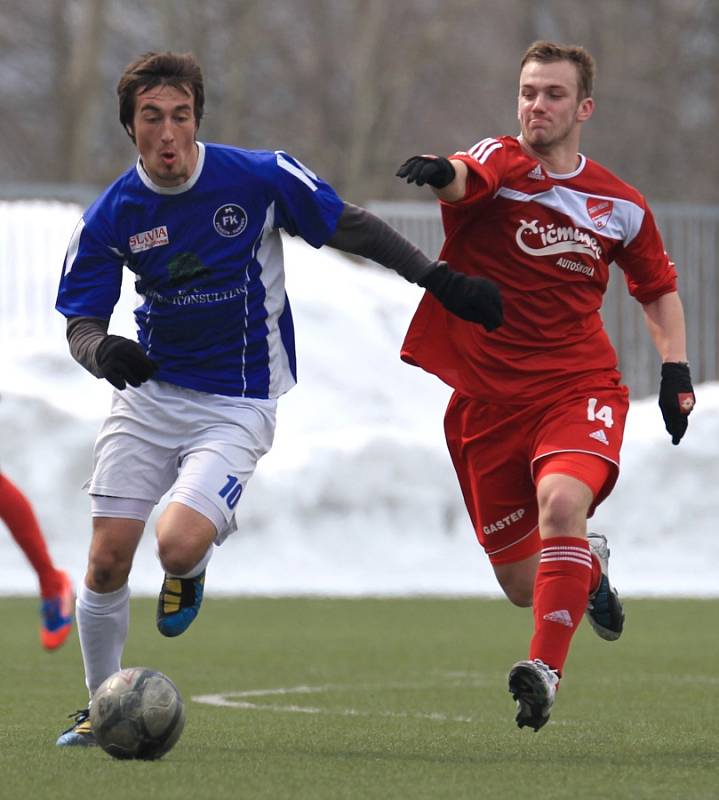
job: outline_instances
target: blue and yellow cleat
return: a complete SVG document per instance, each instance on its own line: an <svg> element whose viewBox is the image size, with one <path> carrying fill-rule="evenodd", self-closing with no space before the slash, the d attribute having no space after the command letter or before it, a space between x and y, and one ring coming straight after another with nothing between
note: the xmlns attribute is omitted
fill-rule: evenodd
<svg viewBox="0 0 719 800"><path fill-rule="evenodd" d="M74 595L73 586L67 573L61 572L62 584L60 591L57 595L44 599L41 608L41 618L40 637L43 647L47 650L55 650L63 644L71 632L73 619Z"/></svg>
<svg viewBox="0 0 719 800"><path fill-rule="evenodd" d="M98 745L91 728L89 713L89 708L79 710L69 716L75 720L71 727L61 733L56 742L56 746L64 746L89 747Z"/></svg>
<svg viewBox="0 0 719 800"><path fill-rule="evenodd" d="M203 597L205 570L194 578L182 578L166 575L158 599L156 619L157 628L163 636L172 637L180 635L190 626L199 612Z"/></svg>

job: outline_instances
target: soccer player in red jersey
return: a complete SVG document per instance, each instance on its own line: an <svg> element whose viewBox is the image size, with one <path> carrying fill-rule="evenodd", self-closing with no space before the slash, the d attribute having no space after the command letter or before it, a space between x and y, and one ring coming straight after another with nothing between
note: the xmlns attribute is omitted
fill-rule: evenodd
<svg viewBox="0 0 719 800"><path fill-rule="evenodd" d="M685 432L694 397L687 358L684 317L675 268L666 253L651 211L640 193L579 152L580 132L595 110L592 95L594 60L584 48L536 41L521 60L518 103L519 137L487 138L449 158L425 155L411 157L396 174L418 185L429 184L439 198L446 237L441 257L468 274L487 278L497 285L503 297L504 321L496 330L487 330L451 316L428 293L422 298L402 346L402 359L436 375L455 389L446 411L445 429L449 450L478 540L487 553L503 591L516 606L533 606L534 630L527 658L510 669L509 689L517 703L516 724L537 730L547 722L574 633L584 613L600 637L615 641L623 630L624 610L606 572L609 553L605 536L587 532L587 519L615 485L629 399L617 368L617 357L598 314L613 261L623 270L630 294L642 305L647 327L662 361L659 404L667 430L676 446Z"/></svg>
<svg viewBox="0 0 719 800"><path fill-rule="evenodd" d="M68 575L55 567L30 502L20 489L5 475L0 471L0 519L4 522L11 534L30 562L37 574L42 598L40 636L42 646L47 650L55 650L63 644L69 635L72 627L74 598L72 583Z"/></svg>

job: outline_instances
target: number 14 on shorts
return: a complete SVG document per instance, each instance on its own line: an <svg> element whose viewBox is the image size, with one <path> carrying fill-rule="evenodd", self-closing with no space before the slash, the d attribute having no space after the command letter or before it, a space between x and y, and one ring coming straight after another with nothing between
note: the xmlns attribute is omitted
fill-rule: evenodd
<svg viewBox="0 0 719 800"><path fill-rule="evenodd" d="M612 409L609 405L604 405L598 408L597 409L598 402L597 398L591 397L588 399L587 410L587 419L592 422L597 421L597 420L603 423L606 428L612 428L614 423Z"/></svg>

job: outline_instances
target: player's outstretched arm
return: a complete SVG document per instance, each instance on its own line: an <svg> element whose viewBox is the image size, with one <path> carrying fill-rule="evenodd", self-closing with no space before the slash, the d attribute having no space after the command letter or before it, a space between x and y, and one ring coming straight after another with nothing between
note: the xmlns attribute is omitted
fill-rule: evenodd
<svg viewBox="0 0 719 800"><path fill-rule="evenodd" d="M397 272L410 282L422 286L440 301L448 310L464 320L481 324L489 331L499 326L503 318L501 297L498 289L492 282L480 277L468 276L453 270L446 262L432 261L420 250L385 222L363 208L346 203L334 233L327 243L334 248L370 259Z"/></svg>
<svg viewBox="0 0 719 800"><path fill-rule="evenodd" d="M446 202L455 202L464 198L466 192L467 166L463 161L434 155L416 155L411 157L400 166L396 173L397 177L406 179L407 183L414 183L419 186L429 185L440 199Z"/></svg>
<svg viewBox="0 0 719 800"><path fill-rule="evenodd" d="M157 369L157 364L147 356L141 346L136 342L121 336L107 334L109 320L87 317L72 317L68 319L66 333L72 355L83 367L97 377L106 379L116 388L120 390L125 389L127 384L137 387L150 378Z"/></svg>
<svg viewBox="0 0 719 800"><path fill-rule="evenodd" d="M452 270L445 261L434 262L435 268L417 283L439 300L445 308L464 320L482 324L487 331L492 331L503 323L503 307L501 295L496 285L488 279L468 275Z"/></svg>

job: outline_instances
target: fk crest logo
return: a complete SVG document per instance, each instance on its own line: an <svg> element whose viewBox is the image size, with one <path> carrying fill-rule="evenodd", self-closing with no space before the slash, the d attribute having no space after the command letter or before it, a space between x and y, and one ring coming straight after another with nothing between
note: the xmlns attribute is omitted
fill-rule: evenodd
<svg viewBox="0 0 719 800"><path fill-rule="evenodd" d="M613 209L613 201L605 198L593 198L589 197L586 202L586 206L588 215L597 229L600 230L604 228L610 219Z"/></svg>
<svg viewBox="0 0 719 800"><path fill-rule="evenodd" d="M233 238L238 236L246 229L248 222L247 214L243 208L235 203L227 203L217 209L213 217L213 225L217 233L226 238Z"/></svg>

